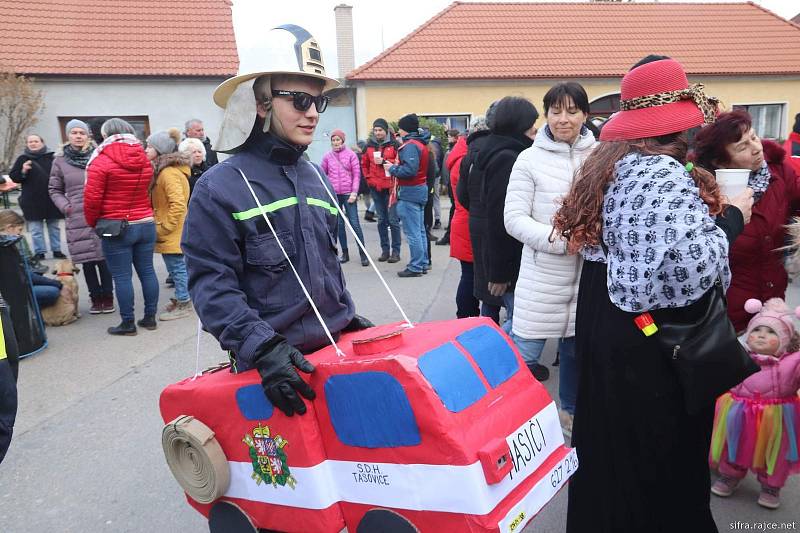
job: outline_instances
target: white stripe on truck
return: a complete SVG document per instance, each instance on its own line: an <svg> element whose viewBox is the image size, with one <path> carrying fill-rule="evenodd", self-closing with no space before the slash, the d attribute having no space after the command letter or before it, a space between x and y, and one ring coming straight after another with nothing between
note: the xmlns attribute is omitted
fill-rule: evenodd
<svg viewBox="0 0 800 533"><path fill-rule="evenodd" d="M251 462L229 462L231 473L231 484L225 496L273 504L312 509L324 509L340 501L413 510L424 510L482 515L489 513L515 488L538 468L564 441L555 404L551 403L507 437L514 465L512 472L499 483L492 485L487 484L480 461L464 466L420 464L403 464L326 460L312 467L289 466L297 483L295 488L256 483L252 477L253 469ZM537 501L556 491L549 491L550 484L548 471L527 498L536 491Z"/></svg>

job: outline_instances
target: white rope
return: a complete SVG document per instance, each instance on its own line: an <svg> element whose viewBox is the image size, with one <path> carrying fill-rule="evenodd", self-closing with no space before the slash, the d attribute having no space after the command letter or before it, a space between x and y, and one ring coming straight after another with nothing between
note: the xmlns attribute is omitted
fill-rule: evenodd
<svg viewBox="0 0 800 533"><path fill-rule="evenodd" d="M283 254L291 268L304 294L329 340L334 347L338 356L343 357L345 354L340 349L336 343L329 329L325 323L319 311L310 295L299 274L278 237L276 232L264 208L245 175L241 169L237 169L251 193L262 216L266 222Z"/></svg>
<svg viewBox="0 0 800 533"><path fill-rule="evenodd" d="M196 347L196 366L194 375L192 380L194 380L201 375L200 366L200 346L202 327L202 322L198 316L197 324Z"/></svg>
<svg viewBox="0 0 800 533"><path fill-rule="evenodd" d="M350 232L360 248L367 258L370 264L397 308L400 312L408 328L415 327L406 314L401 306L371 257L362 242L358 237L348 218L342 209L337 199L331 192L326 184L324 179L313 164L307 162L312 168L319 179L330 199L336 207L341 218L345 223Z"/></svg>

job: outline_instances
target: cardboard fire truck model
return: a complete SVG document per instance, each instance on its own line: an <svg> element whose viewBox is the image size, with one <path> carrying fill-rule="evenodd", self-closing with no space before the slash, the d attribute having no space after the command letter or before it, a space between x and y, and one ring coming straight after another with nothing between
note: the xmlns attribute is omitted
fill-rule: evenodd
<svg viewBox="0 0 800 533"><path fill-rule="evenodd" d="M317 395L304 416L287 417L266 400L256 370L236 374L222 368L169 386L161 393L160 406L165 425L163 443L170 467L186 493L189 504L208 518L211 532L266 529L293 532L383 532L519 532L559 490L578 466L576 451L565 446L555 405L542 385L533 378L507 336L488 318L472 318L419 324L409 328L395 323L341 336L338 345L345 355L340 357L331 345L307 357L317 368L308 380Z"/></svg>

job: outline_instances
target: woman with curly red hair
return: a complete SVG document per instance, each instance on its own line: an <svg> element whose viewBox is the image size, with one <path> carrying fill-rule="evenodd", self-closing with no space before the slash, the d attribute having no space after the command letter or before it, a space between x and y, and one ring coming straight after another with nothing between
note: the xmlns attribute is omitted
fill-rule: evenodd
<svg viewBox="0 0 800 533"><path fill-rule="evenodd" d="M721 113L714 124L702 128L695 138L695 163L710 171L722 168L749 169L750 173L748 185L754 192L754 203L751 219L730 249L729 258L732 275L731 285L727 292L729 316L737 331L744 331L752 315L745 310L745 301L750 298L766 301L772 298L784 298L788 281L781 248L786 240L786 224L800 206L800 183L782 147L773 142L759 139L753 128L750 115L743 110Z"/></svg>
<svg viewBox="0 0 800 533"><path fill-rule="evenodd" d="M714 178L708 171L686 165L687 130L715 120L717 100L706 96L701 85L690 85L679 62L658 55L642 59L621 81L621 111L610 118L601 130L600 143L582 166L553 221L557 238L566 238L568 251L584 255L576 315L576 356L579 365L578 390L572 442L582 461L569 486L568 533L596 532L621 533L630 532L717 531L710 509L710 485L707 459L714 411L713 403L694 415L686 412L680 383L654 337L645 336L633 319L649 311L657 324L663 320L689 323L704 313L708 304L706 296L717 280L729 284L728 245L740 232L749 215L750 191L733 200L738 207L724 205Z"/></svg>

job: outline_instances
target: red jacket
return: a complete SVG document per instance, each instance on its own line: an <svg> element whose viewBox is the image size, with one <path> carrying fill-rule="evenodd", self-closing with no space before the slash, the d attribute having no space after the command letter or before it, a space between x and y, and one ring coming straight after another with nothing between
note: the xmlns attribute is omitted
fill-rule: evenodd
<svg viewBox="0 0 800 533"><path fill-rule="evenodd" d="M84 215L89 226L94 227L98 218L138 220L153 216L148 188L153 176L153 168L141 146L122 142L116 142L105 147L101 153L97 155L87 168L87 180L84 195Z"/></svg>
<svg viewBox="0 0 800 533"><path fill-rule="evenodd" d="M376 151L381 153L384 161L397 162L397 150L394 142L389 142L379 145L375 141L371 140L361 158L361 164L362 172L369 186L381 191L390 189L392 186L392 178L385 175L385 171L383 165L376 165L374 161L374 154Z"/></svg>
<svg viewBox="0 0 800 533"><path fill-rule="evenodd" d="M402 177L399 173L394 176L398 178L398 184L400 187L407 186L413 186L426 185L428 178L428 168L430 161L430 154L428 146L416 138L412 138L410 134L398 148L399 161L398 165L404 166L404 162L409 160L408 157L409 152L403 152L404 148L410 145L416 146L419 158L416 174L412 177ZM406 156L401 155L406 154Z"/></svg>
<svg viewBox="0 0 800 533"><path fill-rule="evenodd" d="M800 175L800 134L793 132L791 132L784 144L784 149L786 153L787 159L791 164L796 174Z"/></svg>
<svg viewBox="0 0 800 533"><path fill-rule="evenodd" d="M786 231L785 226L800 206L800 181L787 159L784 150L774 142L762 141L764 153L771 175L771 181L763 196L753 206L751 220L731 246L729 257L732 279L731 285L727 293L728 303L728 313L737 331L743 331L752 316L744 310L745 301L751 297L763 301L775 297L784 298L788 280L784 264L784 252L776 249L785 245Z"/></svg>
<svg viewBox="0 0 800 533"><path fill-rule="evenodd" d="M458 200L454 194L453 199L455 206L455 211L450 224L450 256L461 261L470 262L474 261L469 229L469 214L467 210ZM451 190L456 192L460 174L460 165L467 152L466 138L462 135L450 152L445 163L450 173Z"/></svg>

